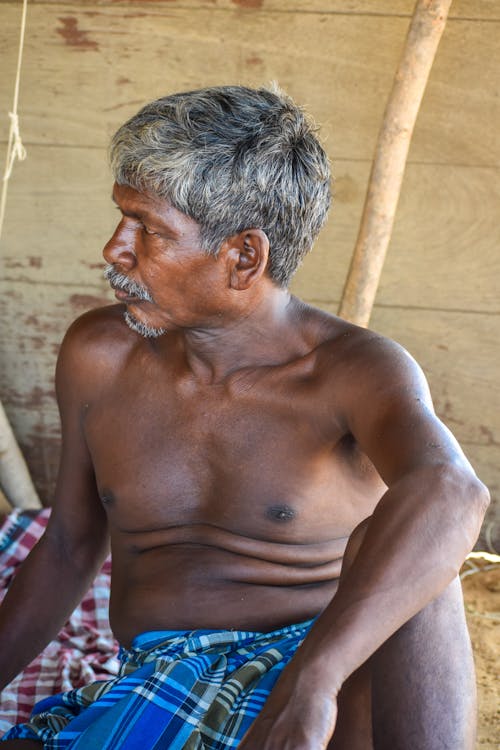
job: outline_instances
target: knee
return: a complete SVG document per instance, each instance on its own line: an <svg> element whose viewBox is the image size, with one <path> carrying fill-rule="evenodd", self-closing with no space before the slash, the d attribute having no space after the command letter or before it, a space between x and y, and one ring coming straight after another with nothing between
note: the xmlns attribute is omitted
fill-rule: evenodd
<svg viewBox="0 0 500 750"><path fill-rule="evenodd" d="M434 623L438 623L442 620L445 624L452 620L456 624L460 622L465 624L465 612L462 589L460 580L457 576L445 589L422 610L422 613L428 614Z"/></svg>

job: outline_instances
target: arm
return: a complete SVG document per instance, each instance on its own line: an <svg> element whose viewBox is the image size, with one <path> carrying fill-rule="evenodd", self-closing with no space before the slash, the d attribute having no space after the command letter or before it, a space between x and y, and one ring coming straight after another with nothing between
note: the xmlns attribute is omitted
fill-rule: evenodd
<svg viewBox="0 0 500 750"><path fill-rule="evenodd" d="M0 608L0 689L10 682L57 634L67 618L81 600L91 584L108 551L106 518L97 492L91 460L85 442L82 426L82 401L88 393L90 377L87 352L82 351L80 323L70 329L61 347L56 374L56 389L62 424L62 448L59 472L53 508L46 532L24 562Z"/></svg>
<svg viewBox="0 0 500 750"><path fill-rule="evenodd" d="M336 697L344 681L408 620L422 609L453 580L477 536L487 503L488 494L477 478L453 437L434 414L426 382L416 364L396 344L373 338L353 359L349 371L359 373L355 386L343 385L346 424L362 450L372 461L388 488L371 517L361 545L334 598L318 619L296 655L279 680L264 709L240 747L313 749L326 748L335 726L336 716Z"/></svg>
<svg viewBox="0 0 500 750"><path fill-rule="evenodd" d="M375 509L358 553L329 608L326 635L327 660L331 652L333 673L338 676L339 685L400 627L434 598L452 581L477 538L488 500L487 492L476 476L453 436L435 415L426 382L418 366L403 350L388 342L375 340L370 358L364 368L367 375L352 394L347 407L348 426L364 453L371 459L388 488ZM318 647L324 660L326 648ZM327 647L334 640L335 647Z"/></svg>

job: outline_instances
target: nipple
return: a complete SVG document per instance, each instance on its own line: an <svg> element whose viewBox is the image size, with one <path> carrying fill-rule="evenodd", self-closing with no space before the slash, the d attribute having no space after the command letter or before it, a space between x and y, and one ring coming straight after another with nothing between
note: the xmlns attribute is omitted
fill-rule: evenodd
<svg viewBox="0 0 500 750"><path fill-rule="evenodd" d="M280 504L278 505L273 505L269 507L266 514L268 518L275 521L284 522L292 520L295 518L295 513L294 509L289 506L285 504Z"/></svg>
<svg viewBox="0 0 500 750"><path fill-rule="evenodd" d="M114 501L114 497L113 492L107 489L104 489L100 494L100 498L103 505L107 506L111 505Z"/></svg>

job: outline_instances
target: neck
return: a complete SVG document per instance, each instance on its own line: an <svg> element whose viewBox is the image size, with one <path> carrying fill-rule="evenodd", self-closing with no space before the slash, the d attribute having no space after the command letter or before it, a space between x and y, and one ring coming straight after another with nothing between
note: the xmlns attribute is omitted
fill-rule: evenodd
<svg viewBox="0 0 500 750"><path fill-rule="evenodd" d="M239 309L235 315L221 320L220 326L212 326L206 329L190 329L183 332L185 354L188 367L196 378L211 383L221 382L230 374L244 368L282 364L295 357L305 355L309 350L308 345L297 324L300 304L288 291L272 285L272 288L255 300L243 310Z"/></svg>

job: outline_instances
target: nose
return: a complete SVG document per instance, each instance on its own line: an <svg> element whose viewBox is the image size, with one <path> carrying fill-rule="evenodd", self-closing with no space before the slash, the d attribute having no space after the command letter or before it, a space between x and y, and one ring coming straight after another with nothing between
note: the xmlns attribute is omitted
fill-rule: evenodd
<svg viewBox="0 0 500 750"><path fill-rule="evenodd" d="M134 229L127 221L125 216L120 222L109 240L104 247L103 252L104 259L110 264L121 267L125 270L131 270L136 264L136 255L135 251L136 233Z"/></svg>

